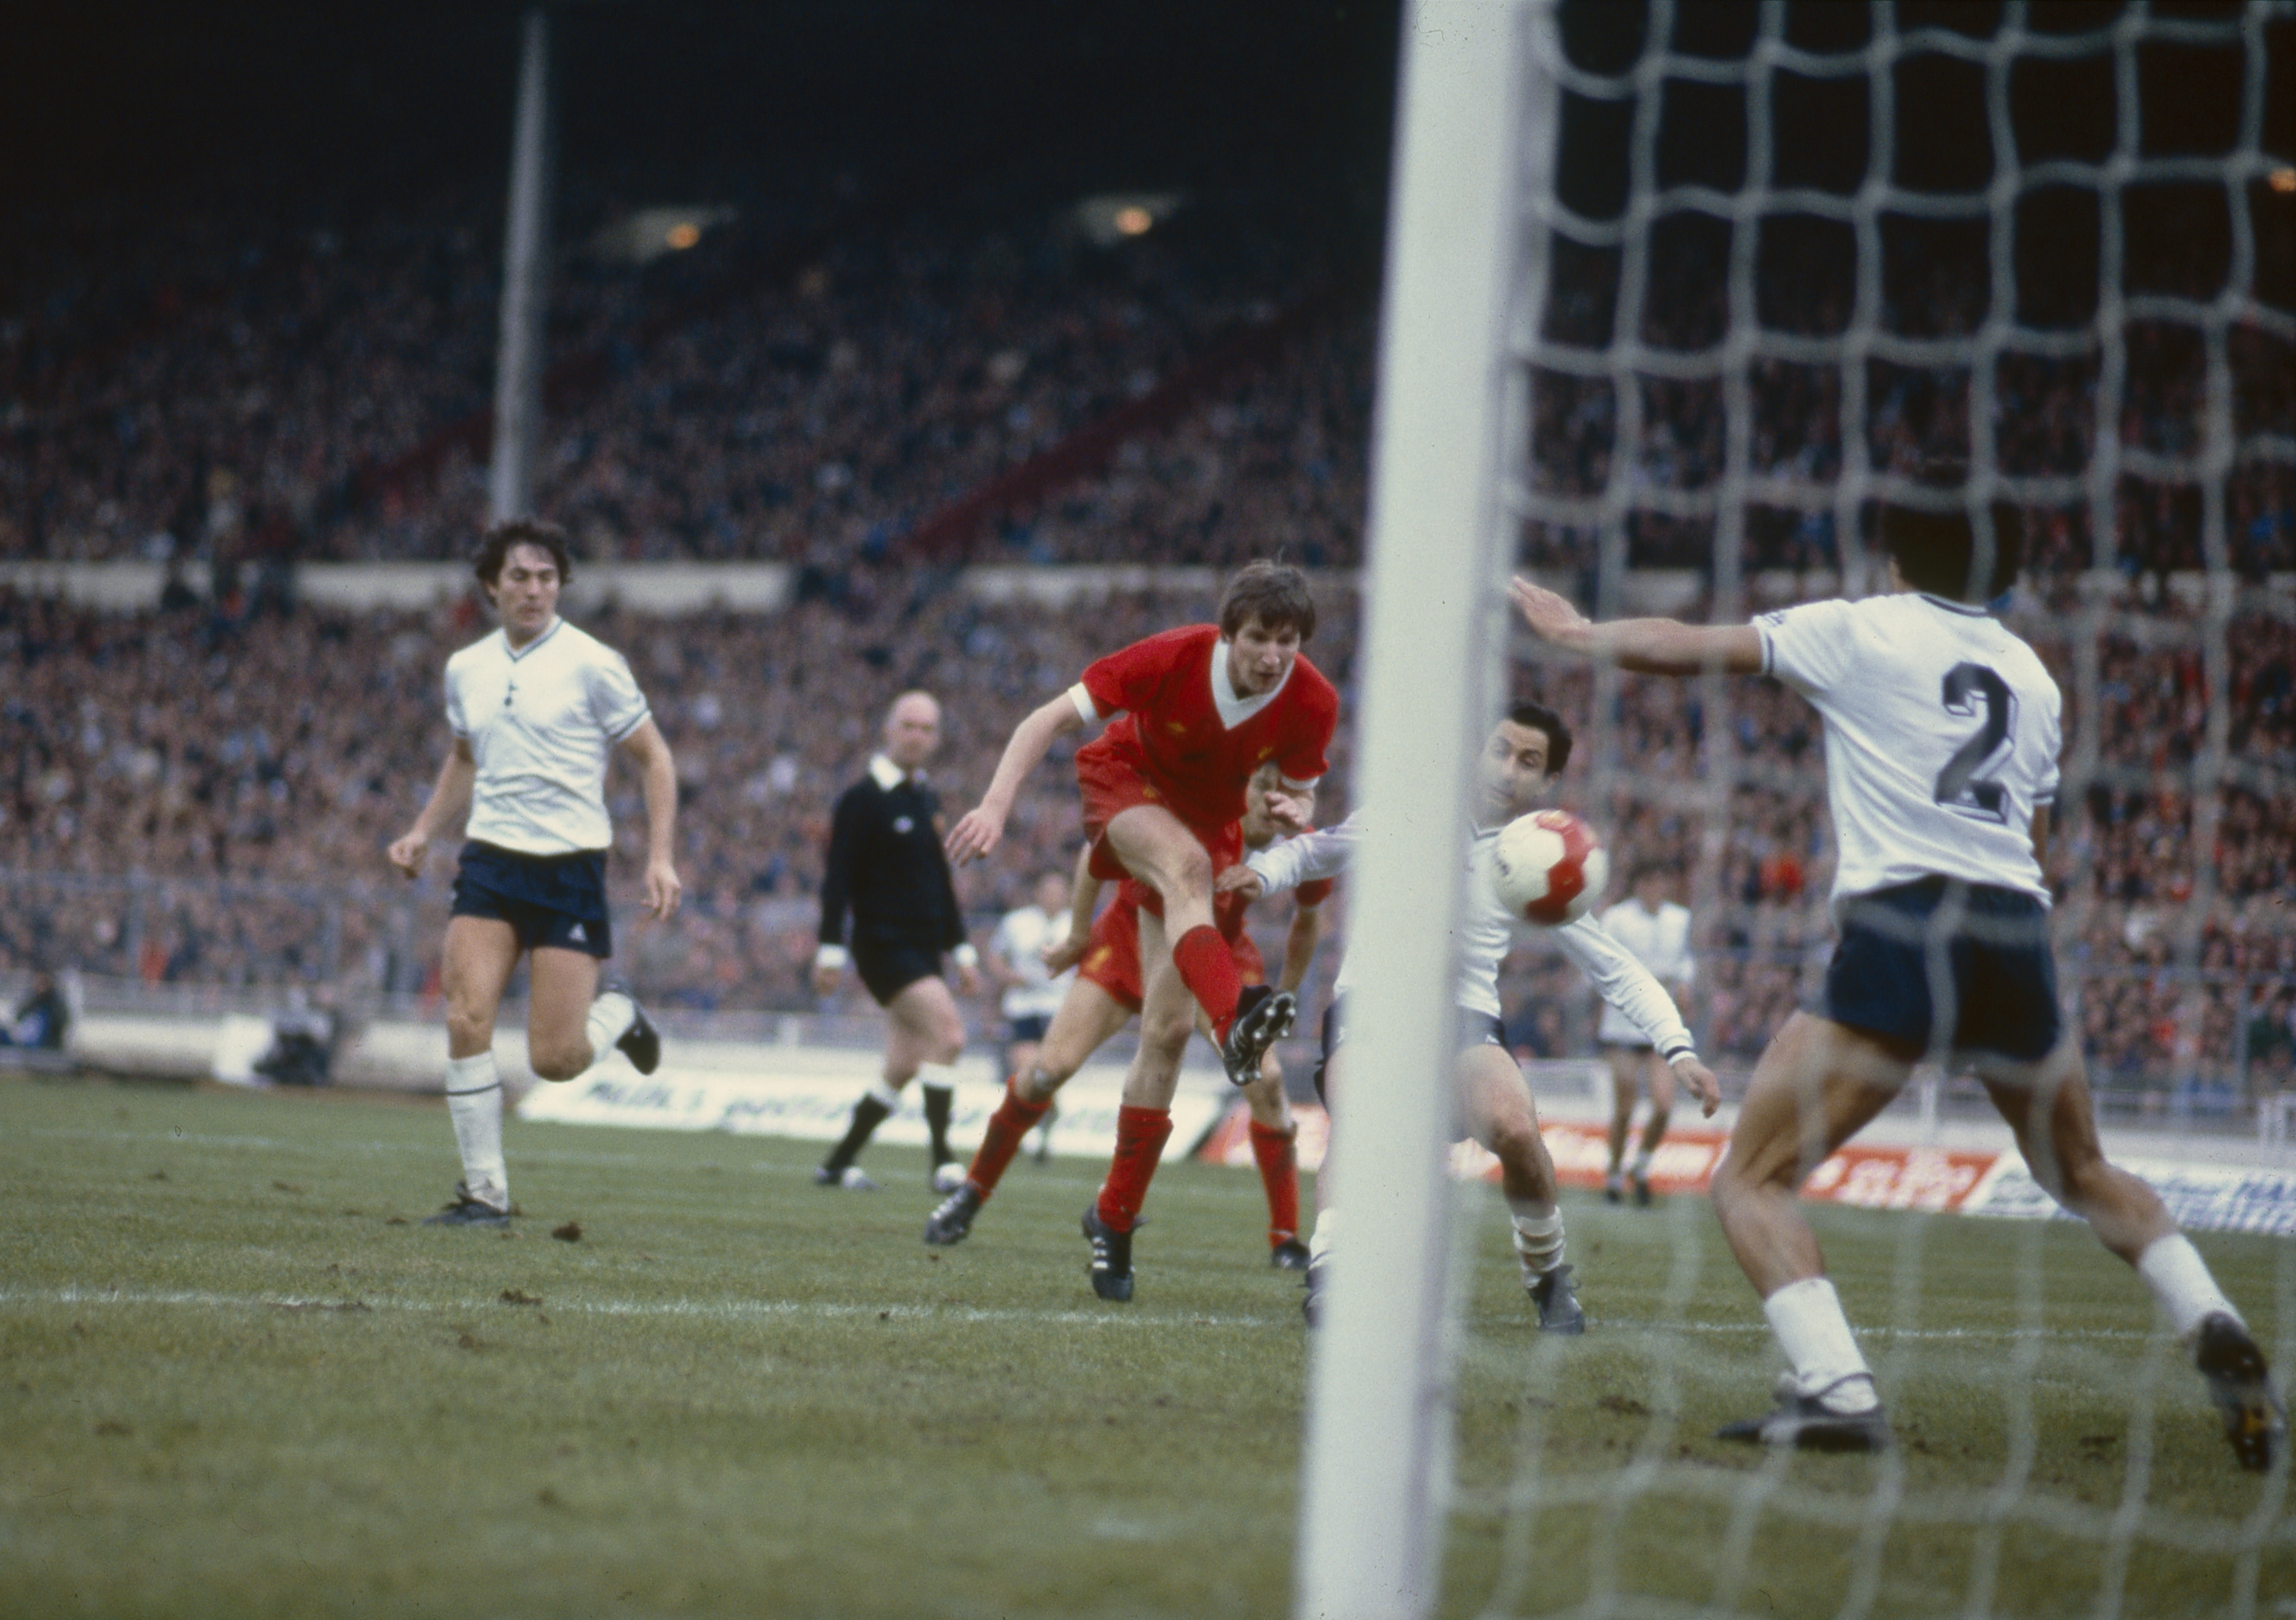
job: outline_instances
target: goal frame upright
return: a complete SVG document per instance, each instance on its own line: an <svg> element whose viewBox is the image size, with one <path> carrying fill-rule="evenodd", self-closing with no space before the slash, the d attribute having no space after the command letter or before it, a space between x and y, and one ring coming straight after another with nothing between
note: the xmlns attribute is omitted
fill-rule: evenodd
<svg viewBox="0 0 2296 1620"><path fill-rule="evenodd" d="M1311 1357L1293 1612L1301 1620L1401 1620L1431 1613L1439 1584L1442 1519L1449 1489L1450 1366L1445 1316L1449 1273L1447 1126L1457 1040L1453 991L1471 811L1470 780L1505 641L1501 582L1505 449L1528 423L1511 333L1543 304L1545 255L1524 239L1523 187L1552 177L1553 87L1535 76L1534 31L1553 29L1553 0L1413 0L1404 13L1367 536L1359 796L1365 813L1351 904L1350 1073L1328 1164L1337 1242Z"/></svg>

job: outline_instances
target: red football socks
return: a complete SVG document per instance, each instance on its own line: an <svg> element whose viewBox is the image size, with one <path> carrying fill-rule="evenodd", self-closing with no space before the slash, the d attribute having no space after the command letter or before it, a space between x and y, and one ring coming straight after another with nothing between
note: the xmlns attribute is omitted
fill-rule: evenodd
<svg viewBox="0 0 2296 1620"><path fill-rule="evenodd" d="M1172 944L1172 958L1179 974L1212 1024L1215 1040L1224 1046L1235 1015L1242 983L1229 942L1211 925L1200 925L1181 934Z"/></svg>
<svg viewBox="0 0 2296 1620"><path fill-rule="evenodd" d="M1293 1133L1261 1125L1255 1120L1248 1128L1251 1147L1263 1183L1270 1213L1269 1239L1272 1247L1296 1238L1299 1220L1297 1164Z"/></svg>
<svg viewBox="0 0 2296 1620"><path fill-rule="evenodd" d="M1126 1105L1119 1107L1116 1146L1111 1170L1097 1199L1098 1218L1113 1231L1125 1232L1133 1229L1173 1124L1168 1110L1143 1108Z"/></svg>
<svg viewBox="0 0 2296 1620"><path fill-rule="evenodd" d="M968 1180L985 1199L992 1192L1029 1131L1039 1122L1051 1106L1050 1100L1030 1103L1018 1095L1016 1076L1009 1081L1003 1100L988 1122L984 1136L968 1172Z"/></svg>

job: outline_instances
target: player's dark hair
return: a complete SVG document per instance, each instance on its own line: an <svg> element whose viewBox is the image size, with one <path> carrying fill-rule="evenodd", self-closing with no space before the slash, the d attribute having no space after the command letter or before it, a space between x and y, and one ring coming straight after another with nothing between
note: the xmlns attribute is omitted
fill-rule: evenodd
<svg viewBox="0 0 2296 1620"><path fill-rule="evenodd" d="M1567 766L1572 749L1572 734L1559 714L1541 703L1525 701L1517 703L1509 709L1505 719L1513 724L1542 732L1547 738L1547 775L1559 775Z"/></svg>
<svg viewBox="0 0 2296 1620"><path fill-rule="evenodd" d="M1884 505L1880 514L1880 536L1907 584L1921 592L1966 603L1988 603L2013 586L2023 563L2024 530L2016 509L2005 502L1997 502L1974 518L1967 508L1934 512L1907 506Z"/></svg>
<svg viewBox="0 0 2296 1620"><path fill-rule="evenodd" d="M1302 643L1311 637L1316 621L1316 608L1303 572L1289 564L1257 559L1238 571L1228 581L1220 601L1218 623L1222 635L1231 639L1255 619L1268 630L1296 629Z"/></svg>
<svg viewBox="0 0 2296 1620"><path fill-rule="evenodd" d="M556 565L562 588L571 581L571 562L564 530L553 522L529 518L518 518L497 522L487 528L473 563L473 573L489 590L497 584L510 549L520 545L530 545L548 551Z"/></svg>

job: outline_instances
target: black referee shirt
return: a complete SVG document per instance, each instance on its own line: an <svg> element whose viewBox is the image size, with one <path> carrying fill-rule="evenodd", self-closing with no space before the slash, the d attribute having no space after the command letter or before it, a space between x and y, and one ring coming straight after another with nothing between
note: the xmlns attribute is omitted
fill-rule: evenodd
<svg viewBox="0 0 2296 1620"><path fill-rule="evenodd" d="M820 942L828 945L846 945L846 913L852 913L852 938L857 942L947 951L966 942L966 934L937 823L938 796L920 781L909 779L882 754L873 759L867 773L836 801L827 865L821 889Z"/></svg>

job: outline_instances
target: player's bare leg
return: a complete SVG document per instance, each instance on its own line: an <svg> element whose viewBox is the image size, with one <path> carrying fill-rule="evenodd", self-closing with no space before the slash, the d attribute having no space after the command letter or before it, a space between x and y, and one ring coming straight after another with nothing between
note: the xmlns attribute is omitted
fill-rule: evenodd
<svg viewBox="0 0 2296 1620"><path fill-rule="evenodd" d="M1772 1040L1753 1072L1726 1156L1712 1178L1712 1199L1726 1238L1748 1279L1765 1299L1790 1284L1823 1277L1824 1264L1816 1240L1797 1204L1797 1188L1818 1164L1889 1105L1901 1089L1913 1065L1883 1043L1859 1032L1808 1013L1796 1012Z"/></svg>
<svg viewBox="0 0 2296 1620"><path fill-rule="evenodd" d="M1677 1082L1674 1069L1655 1050L1643 1056L1650 1102L1636 1160L1629 1169L1637 1203L1646 1207L1652 1201L1649 1176L1651 1164L1669 1130Z"/></svg>
<svg viewBox="0 0 2296 1620"><path fill-rule="evenodd" d="M1457 1062L1457 1082L1465 1116L1475 1139L1500 1159L1503 1189L1511 1214L1513 1243L1521 1262L1524 1283L1538 1310L1541 1330L1569 1334L1584 1332L1584 1319L1564 1258L1565 1238L1554 1169L1539 1129L1535 1103L1521 1068L1504 1048L1485 1043L1463 1050Z"/></svg>
<svg viewBox="0 0 2296 1620"><path fill-rule="evenodd" d="M1269 1238L1271 1263L1282 1270L1304 1271L1308 1263L1308 1250L1298 1234L1299 1207L1296 1140L1298 1126L1285 1094L1283 1068L1272 1049L1263 1056L1259 1077L1242 1090L1250 1114L1250 1140L1270 1210Z"/></svg>
<svg viewBox="0 0 2296 1620"><path fill-rule="evenodd" d="M540 1079L554 1081L569 1081L590 1067L595 1056L587 1021L597 991L599 959L579 951L540 946L531 952L529 967L529 1047L530 1065Z"/></svg>
<svg viewBox="0 0 2296 1620"><path fill-rule="evenodd" d="M1723 1437L1861 1450L1886 1445L1889 1436L1871 1375L1824 1269L1818 1244L1797 1202L1797 1190L1812 1170L1892 1101L1911 1073L1911 1060L1874 1037L1812 1014L1796 1012L1784 1025L1757 1064L1725 1157L1712 1179L1713 1203L1726 1239L1763 1301L1766 1314L1793 1369L1777 1412L1723 1428Z"/></svg>
<svg viewBox="0 0 2296 1620"><path fill-rule="evenodd" d="M2137 1270L2192 1354L2225 1421L2226 1435L2243 1466L2262 1472L2286 1441L2285 1417L2265 1361L2240 1314L2220 1290L2196 1249L2179 1231L2154 1188L2103 1158L2082 1059L2075 1040L2068 1035L2040 1064L2028 1065L1988 1059L1974 1066L2010 1128L2036 1180L2069 1211L2086 1219L2105 1246Z"/></svg>
<svg viewBox="0 0 2296 1620"><path fill-rule="evenodd" d="M954 1065L962 1051L965 1037L964 1023L947 983L936 975L918 980L902 990L887 1007L889 1024L884 1082L896 1094L914 1077L922 1076L922 1107L928 1125L930 1158L936 1187L943 1186L943 1167L955 1161L947 1138L954 1104Z"/></svg>
<svg viewBox="0 0 2296 1620"><path fill-rule="evenodd" d="M1634 1114L1639 1097L1639 1067L1636 1052L1612 1045L1604 1056L1611 1074L1613 1107L1607 1134L1607 1164L1604 1188L1606 1199L1612 1204L1621 1202L1624 1196L1624 1161Z"/></svg>
<svg viewBox="0 0 2296 1620"><path fill-rule="evenodd" d="M463 1171L455 1203L430 1220L442 1224L503 1224L511 1207L502 1147L502 1087L491 1045L501 1001L521 952L514 930L501 919L459 916L449 918L442 957L442 988L446 1000L449 1055L445 1090Z"/></svg>
<svg viewBox="0 0 2296 1620"><path fill-rule="evenodd" d="M1193 833L1169 811L1155 805L1136 805L1114 816L1105 830L1110 847L1133 876L1155 890L1162 903L1161 937L1170 943L1157 957L1141 956L1144 974L1151 961L1170 961L1209 1020L1232 1081L1249 1084L1267 1046L1288 1032L1295 1002L1290 995L1261 986L1244 988L1229 945L1213 924L1211 859Z"/></svg>
<svg viewBox="0 0 2296 1620"><path fill-rule="evenodd" d="M1173 1127L1168 1108L1198 1011L1197 999L1174 963L1162 921L1144 909L1139 919L1139 958L1145 967L1139 1044L1127 1074L1110 1172L1093 1204L1085 1212L1081 1227L1090 1247L1089 1275L1095 1294L1105 1300L1126 1301L1132 1297L1131 1240L1146 1193Z"/></svg>
<svg viewBox="0 0 2296 1620"><path fill-rule="evenodd" d="M1080 977L1070 983L1030 1066L1008 1077L1004 1097L991 1116L964 1179L929 1216L922 1238L927 1244L945 1246L963 1241L1030 1131L1044 1119L1060 1089L1097 1049L1129 1023L1132 1012L1095 983Z"/></svg>
<svg viewBox="0 0 2296 1620"><path fill-rule="evenodd" d="M953 1157L947 1147L947 1129L953 1104L953 1064L962 1049L965 1029L946 983L930 974L904 985L885 1005L887 1033L880 1081L856 1103L847 1131L814 1174L817 1186L873 1191L876 1184L859 1171L856 1162L878 1126L898 1109L900 1093L925 1065L936 1065L925 1089L926 1114L933 1139L932 1162L936 1171Z"/></svg>

